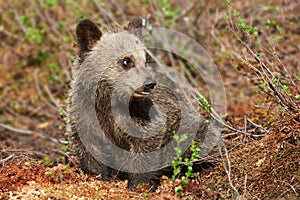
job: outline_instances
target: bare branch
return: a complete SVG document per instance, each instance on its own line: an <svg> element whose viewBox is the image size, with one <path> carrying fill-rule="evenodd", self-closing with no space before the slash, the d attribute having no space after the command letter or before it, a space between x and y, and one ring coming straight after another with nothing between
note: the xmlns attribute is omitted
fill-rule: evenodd
<svg viewBox="0 0 300 200"><path fill-rule="evenodd" d="M269 131L262 126L255 123L248 118L247 119L248 123L249 122L256 127L262 129L267 133L269 133Z"/></svg>
<svg viewBox="0 0 300 200"><path fill-rule="evenodd" d="M246 143L247 135L247 118L248 117L244 116L244 136L243 143Z"/></svg>
<svg viewBox="0 0 300 200"><path fill-rule="evenodd" d="M12 127L12 126L1 123L0 122L0 127L1 125L4 129L17 133L27 135L31 135L35 133L34 131L29 130L25 130ZM67 144L68 144L68 141L67 141L63 139L59 139L49 136L46 135L42 133L38 133L38 135L40 138L47 139L54 143Z"/></svg>
<svg viewBox="0 0 300 200"><path fill-rule="evenodd" d="M49 97L54 104L55 104L56 108L62 107L61 106L54 97L50 90L49 89L48 85L44 85L44 88Z"/></svg>
<svg viewBox="0 0 300 200"><path fill-rule="evenodd" d="M231 161L230 163L228 152L226 147L224 143L222 143L223 148L225 152L226 162L222 152L221 147L222 146L218 145L219 153L222 159L223 164L225 172L226 172L228 179L228 181L232 189L233 189L237 196L237 199L241 199L240 195L237 189L233 184L232 180L231 179Z"/></svg>
<svg viewBox="0 0 300 200"><path fill-rule="evenodd" d="M37 78L38 69L35 69L34 72L34 76L36 88L41 99L50 107L56 110L57 110L57 107L53 106L42 94L39 83L38 82L38 76Z"/></svg>
<svg viewBox="0 0 300 200"><path fill-rule="evenodd" d="M13 9L13 12L15 16L15 18L19 26L24 34L28 33L27 32L27 29L24 27L22 23L19 15L16 9Z"/></svg>
<svg viewBox="0 0 300 200"><path fill-rule="evenodd" d="M0 123L0 127L1 126L6 129L13 132L21 134L30 135L34 133L34 131L26 130L24 130L16 128L13 127L2 123Z"/></svg>
<svg viewBox="0 0 300 200"><path fill-rule="evenodd" d="M14 152L13 154L12 154L5 158L1 160L0 159L0 163L4 163L9 160L15 156Z"/></svg>

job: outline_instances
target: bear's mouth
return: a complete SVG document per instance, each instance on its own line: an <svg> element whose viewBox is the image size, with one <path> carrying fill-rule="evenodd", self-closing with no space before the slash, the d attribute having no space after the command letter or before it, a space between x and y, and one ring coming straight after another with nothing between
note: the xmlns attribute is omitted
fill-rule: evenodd
<svg viewBox="0 0 300 200"><path fill-rule="evenodd" d="M149 95L150 94L150 90L149 92L142 91L144 92L135 92L136 94L141 95Z"/></svg>
<svg viewBox="0 0 300 200"><path fill-rule="evenodd" d="M150 95L152 90L153 89L147 89L143 87L140 88L139 87L136 91L135 89L133 96L136 97L146 97Z"/></svg>

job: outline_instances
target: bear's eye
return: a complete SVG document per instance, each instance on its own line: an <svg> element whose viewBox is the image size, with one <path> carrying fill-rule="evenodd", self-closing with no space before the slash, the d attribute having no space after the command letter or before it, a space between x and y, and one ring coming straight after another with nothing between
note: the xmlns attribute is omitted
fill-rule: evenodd
<svg viewBox="0 0 300 200"><path fill-rule="evenodd" d="M127 57L122 60L122 64L124 68L129 68L134 67L134 63L133 62L130 58Z"/></svg>

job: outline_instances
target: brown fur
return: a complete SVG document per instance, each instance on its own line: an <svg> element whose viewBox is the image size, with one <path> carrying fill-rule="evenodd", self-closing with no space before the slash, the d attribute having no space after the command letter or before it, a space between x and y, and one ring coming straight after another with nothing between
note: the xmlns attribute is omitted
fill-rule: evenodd
<svg viewBox="0 0 300 200"><path fill-rule="evenodd" d="M77 40L79 47L79 61L73 72L73 81L69 99L69 113L72 141L76 147L81 166L84 171L94 174L101 174L102 178L107 180L114 176L129 180L129 188L135 187L142 182L157 186L159 182L159 178L168 168L156 170L145 173L128 173L122 171L122 163L130 163L132 168L155 168L160 166L162 160L171 159L175 155L164 152L173 151L174 144L162 151L155 154L151 163L147 158L136 161L131 157L121 156L115 157L109 141L125 151L135 153L148 153L165 147L172 139L173 131L178 131L180 127L180 120L185 120L181 123L186 126L185 131L187 132L197 126L197 133L196 140L200 145L206 133L216 130L210 130L202 118L196 119L194 113L184 113L188 118L182 119L182 107L179 103L178 98L166 86L158 84L153 88L145 90L145 82L152 78L146 67L146 57L143 45L140 41L141 33L140 29L142 24L139 18L130 22L123 30L109 33L102 33L92 21L84 20L79 23L76 30ZM78 133L78 128L75 124L83 122L88 123L87 127L92 127L96 124L100 125L101 131L92 130L84 133L90 136L97 144L101 158L118 165L120 169L113 169L95 159L87 149ZM154 130L153 126L150 126L152 117L165 119L163 126L158 134L150 135ZM121 120L118 125L115 121L125 115L131 118L138 129L131 128ZM131 59L135 65L127 69L120 62L126 57ZM111 100L114 94L114 88L118 88L117 92L120 98L115 102ZM148 95L136 96L136 92L152 92ZM135 137L126 133L135 131L140 137ZM160 105L162 109L153 109L153 104ZM80 96L79 92L85 92L90 95ZM191 152L187 151L184 156L189 156ZM95 111L96 120L92 118ZM129 106L125 104L129 98ZM191 138L184 142L192 142ZM113 113L113 107L118 107ZM107 152L112 152L108 156ZM90 106L94 102L94 106ZM163 110L163 113L158 110Z"/></svg>

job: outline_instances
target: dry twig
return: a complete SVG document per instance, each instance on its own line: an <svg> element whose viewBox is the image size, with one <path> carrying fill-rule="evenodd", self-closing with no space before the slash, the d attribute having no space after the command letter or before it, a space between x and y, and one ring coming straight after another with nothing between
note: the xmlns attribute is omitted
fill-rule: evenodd
<svg viewBox="0 0 300 200"><path fill-rule="evenodd" d="M228 153L227 149L224 143L222 143L223 148L225 153L225 157L227 158L224 158L221 148L221 147L222 146L218 145L219 153L221 157L223 163L224 169L227 175L228 179L228 181L231 187L236 194L237 195L237 199L241 199L240 195L237 189L234 185L231 178L231 164Z"/></svg>

